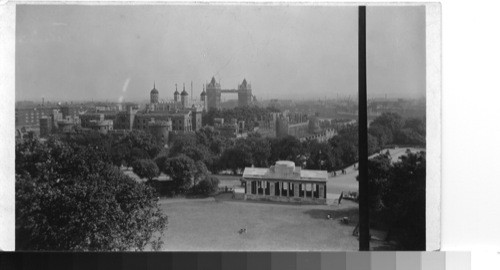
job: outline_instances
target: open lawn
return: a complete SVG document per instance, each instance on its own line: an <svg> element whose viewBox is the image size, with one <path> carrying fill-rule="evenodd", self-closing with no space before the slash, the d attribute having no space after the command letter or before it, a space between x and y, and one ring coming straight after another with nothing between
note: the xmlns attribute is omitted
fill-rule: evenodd
<svg viewBox="0 0 500 270"><path fill-rule="evenodd" d="M344 201L341 206L303 205L239 201L209 198L200 200L190 200L162 201L161 208L168 216L169 223L162 250L175 251L183 250L190 251L204 251L213 250L226 251L279 250L283 251L290 250L358 250L358 238L351 235L358 219L358 205L349 201ZM339 219L345 216L349 217L353 221L348 225L341 224ZM238 233L241 228L246 228L247 232L242 234ZM325 219L328 214L333 216L332 220Z"/></svg>
<svg viewBox="0 0 500 270"><path fill-rule="evenodd" d="M358 204L344 199L341 206L337 205L337 199L342 191L358 191L358 183L355 177L359 174L353 165L345 169L347 173L329 177L327 184L327 196L329 205L306 205L264 202L232 200L229 193L203 199L164 199L160 201L160 207L168 217L168 228L163 239L165 243L162 249L166 251L275 251L345 251L358 249L358 238L352 235L358 220ZM222 176L216 175L220 180L220 187L226 186L231 187L240 186L240 176L226 175ZM405 153L406 148L398 148L389 150L394 162ZM380 240L373 240L370 245L372 249L387 249ZM382 232L371 231L372 235L379 239L384 239ZM348 224L341 224L340 218L347 217L352 221ZM246 233L238 232L246 227ZM333 219L328 220L326 215L331 215ZM132 171L125 172L134 176ZM421 149L410 149L414 152Z"/></svg>

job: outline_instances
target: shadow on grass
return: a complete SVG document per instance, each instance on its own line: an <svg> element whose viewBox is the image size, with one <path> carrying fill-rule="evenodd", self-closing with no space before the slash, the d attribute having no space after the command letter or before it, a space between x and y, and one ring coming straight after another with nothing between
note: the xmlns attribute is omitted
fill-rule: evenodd
<svg viewBox="0 0 500 270"><path fill-rule="evenodd" d="M217 194L213 196L216 201L222 201L233 200L233 194L231 193L221 193Z"/></svg>
<svg viewBox="0 0 500 270"><path fill-rule="evenodd" d="M233 197L233 193L220 193L218 194L213 196L216 201L219 202L228 201L241 203L248 204L261 204L274 205L295 206L325 206L327 205L318 204L303 202L283 202L263 199L255 200L250 200L236 199Z"/></svg>
<svg viewBox="0 0 500 270"><path fill-rule="evenodd" d="M330 209L325 210L323 209L312 209L305 211L303 212L308 215L312 218L317 219L327 219L327 216L330 215L332 219L340 219L344 217L348 217L350 221L349 224L357 224L357 223L359 219L359 211L357 207L352 207L348 208L340 209L334 210L336 209Z"/></svg>

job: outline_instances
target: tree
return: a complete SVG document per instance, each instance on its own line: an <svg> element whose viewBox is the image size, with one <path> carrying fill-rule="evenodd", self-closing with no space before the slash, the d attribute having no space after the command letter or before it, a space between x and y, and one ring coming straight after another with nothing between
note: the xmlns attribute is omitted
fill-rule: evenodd
<svg viewBox="0 0 500 270"><path fill-rule="evenodd" d="M155 158L162 148L162 146L157 144L156 140L154 138L151 134L144 131L138 130L134 130L128 133L119 141L126 144L131 151L134 152L134 149L140 149L145 152L141 152L141 158L148 158L152 159ZM134 159L138 159L134 154L136 153L131 153L131 157L129 157L130 164Z"/></svg>
<svg viewBox="0 0 500 270"><path fill-rule="evenodd" d="M318 142L314 140L305 143L305 147L309 153L308 155L309 157L307 161L307 169L326 170L331 171L339 165L337 160L335 158L333 150L330 144L323 142Z"/></svg>
<svg viewBox="0 0 500 270"><path fill-rule="evenodd" d="M195 185L193 190L195 194L206 195L210 195L218 191L219 182L220 182L218 178L213 176L208 176Z"/></svg>
<svg viewBox="0 0 500 270"><path fill-rule="evenodd" d="M301 165L301 156L304 155L304 150L300 140L292 136L286 136L288 137L272 139L270 142L271 146L271 152L269 164L273 164L279 160L287 160L294 161L297 165Z"/></svg>
<svg viewBox="0 0 500 270"><path fill-rule="evenodd" d="M133 164L136 160L145 159L149 159L151 158L147 151L143 149L138 147L135 147L131 149L129 159L128 157L127 163L129 164Z"/></svg>
<svg viewBox="0 0 500 270"><path fill-rule="evenodd" d="M149 159L140 159L135 161L132 165L134 173L138 175L141 178L145 178L149 180L150 182L154 178L160 175L160 172L158 167L156 163L153 161Z"/></svg>
<svg viewBox="0 0 500 270"><path fill-rule="evenodd" d="M370 134L368 134L368 154L371 155L379 151L380 150L380 146L376 137L375 137Z"/></svg>
<svg viewBox="0 0 500 270"><path fill-rule="evenodd" d="M253 165L257 167L268 167L268 160L271 154L271 147L269 141L265 138L258 137L252 136L254 137L249 137L245 139L238 139L236 142L234 147L246 153L245 156L248 160L250 164L248 165ZM244 164L249 164L245 160ZM249 154L248 158L246 156Z"/></svg>
<svg viewBox="0 0 500 270"><path fill-rule="evenodd" d="M145 185L134 181L109 163L103 162L101 151L93 146L86 147L76 144L74 145L52 138L45 143L35 140L29 140L16 144L16 250L68 250L93 251L116 250L142 250L149 246L155 249L160 248L162 243L161 239L167 224L167 218L159 208L154 190Z"/></svg>
<svg viewBox="0 0 500 270"><path fill-rule="evenodd" d="M208 177L209 175L209 173L207 168L205 164L201 161L195 161L195 166L196 170L194 176L194 185L195 185L200 181Z"/></svg>
<svg viewBox="0 0 500 270"><path fill-rule="evenodd" d="M383 210L383 205L382 198L385 193L387 189L387 184L390 172L392 168L391 158L388 154L382 154L368 160L368 164L367 169L368 188L369 194L368 193L370 207L373 212L379 212Z"/></svg>
<svg viewBox="0 0 500 270"><path fill-rule="evenodd" d="M176 136L172 143L172 146L169 152L169 156L172 157L185 153L185 149L190 148L196 148L197 146L196 139L195 135L191 134L184 134L181 136Z"/></svg>
<svg viewBox="0 0 500 270"><path fill-rule="evenodd" d="M126 166L131 165L127 163L127 161L131 155L131 150L127 145L123 143L119 143L112 147L110 152L111 158L112 163L117 166L126 165Z"/></svg>
<svg viewBox="0 0 500 270"><path fill-rule="evenodd" d="M393 139L393 135L389 128L384 126L379 125L375 125L371 124L369 128L368 133L376 138L378 143L381 147L385 147L387 144L392 143Z"/></svg>
<svg viewBox="0 0 500 270"><path fill-rule="evenodd" d="M204 127L196 132L196 138L198 145L203 145L209 149L213 156L217 156L221 154L228 147L229 143L227 138L221 136L219 132L213 129L213 127Z"/></svg>
<svg viewBox="0 0 500 270"><path fill-rule="evenodd" d="M203 145L199 145L195 146L189 146L184 148L183 154L189 157L195 161L200 161L206 164L207 167L211 167L213 163L213 157L209 150Z"/></svg>
<svg viewBox="0 0 500 270"><path fill-rule="evenodd" d="M194 185L194 181L197 170L195 163L192 159L182 154L175 157L167 159L165 165L161 168L165 169L165 173L170 176L174 184L175 191L181 193L185 193Z"/></svg>
<svg viewBox="0 0 500 270"><path fill-rule="evenodd" d="M156 163L158 168L160 172L161 173L165 173L166 175L169 171L168 165L169 167L168 159L170 159L166 156L160 156L155 159L155 163Z"/></svg>
<svg viewBox="0 0 500 270"><path fill-rule="evenodd" d="M426 236L426 173L426 157L425 152L413 153L407 151L406 155L400 157L399 161L393 165L388 181L387 192L383 195L382 199L387 211L387 217L390 223L390 230L391 236L397 240L402 250L425 250Z"/></svg>
<svg viewBox="0 0 500 270"><path fill-rule="evenodd" d="M425 118L421 119L422 118L410 118L405 121L403 128L407 128L410 129L418 134L419 134L425 137L426 133L425 120Z"/></svg>
<svg viewBox="0 0 500 270"><path fill-rule="evenodd" d="M378 126L385 127L393 134L400 130L403 126L403 120L401 116L399 114L391 112L388 112L384 113L380 116L374 119L370 126Z"/></svg>
<svg viewBox="0 0 500 270"><path fill-rule="evenodd" d="M337 155L340 159L339 165L340 163L342 167L348 166L358 161L358 125L349 125L339 130L338 135L330 139L329 142L333 150Z"/></svg>
<svg viewBox="0 0 500 270"><path fill-rule="evenodd" d="M416 132L415 130L408 128L404 128L400 130L395 134L394 142L398 144L406 145L425 146L425 136Z"/></svg>
<svg viewBox="0 0 500 270"><path fill-rule="evenodd" d="M250 151L235 146L230 148L226 149L219 160L219 168L224 169L231 169L235 175L241 170L252 165L252 157Z"/></svg>
<svg viewBox="0 0 500 270"><path fill-rule="evenodd" d="M340 158L342 162L343 166L347 166L357 162L358 158L358 145L357 143L355 144L347 140L342 138L339 142L340 154Z"/></svg>

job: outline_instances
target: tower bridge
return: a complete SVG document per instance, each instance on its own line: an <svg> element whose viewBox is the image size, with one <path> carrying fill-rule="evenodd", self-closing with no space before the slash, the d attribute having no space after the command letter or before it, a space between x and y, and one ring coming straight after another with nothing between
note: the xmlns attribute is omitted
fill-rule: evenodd
<svg viewBox="0 0 500 270"><path fill-rule="evenodd" d="M229 93L238 94L238 106L242 107L250 105L252 101L252 92L251 85L244 79L237 89L222 89L219 82L218 84L213 76L209 84L207 84L206 89L207 102L208 110L220 109L221 95L224 93Z"/></svg>

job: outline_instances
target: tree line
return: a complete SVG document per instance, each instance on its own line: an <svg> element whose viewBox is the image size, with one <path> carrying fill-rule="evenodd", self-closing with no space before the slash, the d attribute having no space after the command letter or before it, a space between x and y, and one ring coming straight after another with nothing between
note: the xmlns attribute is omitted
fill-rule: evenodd
<svg viewBox="0 0 500 270"><path fill-rule="evenodd" d="M386 240L395 242L397 250L425 250L426 244L426 155L424 151L413 153L408 151L396 163L392 162L389 152L377 156L369 160L368 165L368 183L371 227L382 229L388 232Z"/></svg>
<svg viewBox="0 0 500 270"><path fill-rule="evenodd" d="M180 182L185 181L190 182L184 186L194 187L198 182L209 178L210 173L216 174L230 171L235 174L241 174L245 167L268 167L279 160L289 160L294 161L296 165L308 169L315 169L333 171L340 170L358 161L358 129L356 124L345 126L339 129L337 135L325 142L318 142L314 140L301 142L298 138L290 136L283 138L268 138L262 137L257 133L249 133L247 138L230 139L223 136L214 128L207 126L195 132L176 137L167 149L155 144L154 139L147 133L134 131L123 137L113 140L111 150L111 158L115 165L125 164L134 168L134 172L142 178L152 180L162 172L169 176L177 174L172 167L173 162L180 167L189 169L189 177L175 177L180 184L171 187L178 193L183 193L190 189L181 186ZM403 119L396 113L384 113L370 124L368 139L369 154L375 153L389 146L396 144L402 144L408 146L425 146L425 124L424 119ZM257 109L250 107L245 107L227 111L249 112Z"/></svg>

